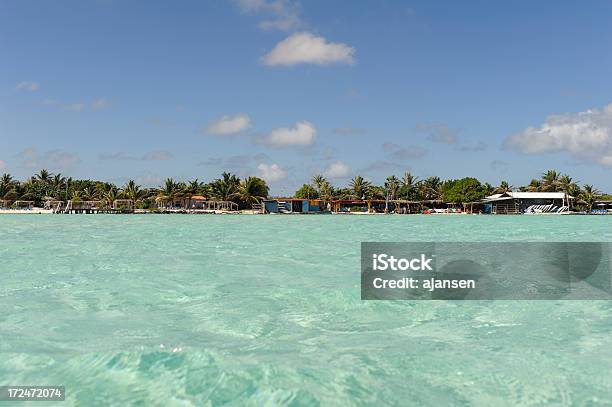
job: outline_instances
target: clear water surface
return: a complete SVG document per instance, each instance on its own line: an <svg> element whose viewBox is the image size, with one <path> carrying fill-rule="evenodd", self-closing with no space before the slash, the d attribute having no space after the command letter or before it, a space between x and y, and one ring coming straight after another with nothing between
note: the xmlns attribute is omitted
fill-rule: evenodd
<svg viewBox="0 0 612 407"><path fill-rule="evenodd" d="M592 406L612 404L612 302L602 301L416 301L360 301L359 251L360 241L612 241L612 217L564 216L361 216L5 215L0 217L0 384L65 384L68 398L58 406L134 405L193 406L241 405L252 406L451 405L458 406L573 405Z"/></svg>

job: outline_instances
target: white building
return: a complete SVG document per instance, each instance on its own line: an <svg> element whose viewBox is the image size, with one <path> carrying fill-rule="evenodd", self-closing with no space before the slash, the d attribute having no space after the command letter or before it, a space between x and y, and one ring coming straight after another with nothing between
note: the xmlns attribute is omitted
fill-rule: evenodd
<svg viewBox="0 0 612 407"><path fill-rule="evenodd" d="M509 192L491 195L479 202L484 205L484 213L503 214L534 213L556 213L567 212L573 197L562 192Z"/></svg>

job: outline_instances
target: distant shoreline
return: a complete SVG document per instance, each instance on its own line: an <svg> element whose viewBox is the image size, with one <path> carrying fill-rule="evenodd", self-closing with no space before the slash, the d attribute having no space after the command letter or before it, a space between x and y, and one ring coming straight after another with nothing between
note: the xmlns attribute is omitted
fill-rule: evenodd
<svg viewBox="0 0 612 407"><path fill-rule="evenodd" d="M112 215L233 215L271 215L269 214L262 214L261 212L252 210L228 211L177 210L154 211L142 210L135 210L130 212L110 212L85 214L88 215L97 215L101 214ZM286 216L305 215L310 216L315 215L341 215L364 216L389 215L395 215L399 216L412 215L454 216L475 215L491 216L491 214L468 213L464 212L456 213L413 213L407 214L371 212L327 212L323 213L294 213L272 214L279 216ZM0 215L64 215L66 214L54 213L53 209L35 208L30 209L0 209ZM612 215L612 213L563 212L565 213L534 213L507 215L508 216L526 215L529 216L569 216L576 215L580 216L589 215ZM71 215L82 215L84 214L73 214ZM501 216L497 213L495 216Z"/></svg>

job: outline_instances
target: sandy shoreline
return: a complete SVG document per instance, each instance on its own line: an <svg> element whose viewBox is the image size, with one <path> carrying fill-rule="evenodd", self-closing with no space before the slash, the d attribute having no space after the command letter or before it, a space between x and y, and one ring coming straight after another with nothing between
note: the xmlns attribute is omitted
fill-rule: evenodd
<svg viewBox="0 0 612 407"><path fill-rule="evenodd" d="M53 210L49 209L49 210L41 208L34 208L30 210L26 209L0 209L0 214L52 214Z"/></svg>
<svg viewBox="0 0 612 407"><path fill-rule="evenodd" d="M261 215L260 211L248 210L243 210L235 212L213 211L196 211L192 212L176 211L170 211L163 213L150 212L143 210L136 210L135 214L210 214L217 215L221 214L236 215ZM53 214L53 209L36 208L31 209L0 209L0 215L23 214ZM537 216L548 215L586 215L582 213L566 212L564 213L530 213L525 215ZM339 213L331 213L335 215L386 215L383 213L352 212L343 212ZM478 214L460 213L432 213L429 215L476 215ZM604 214L593 214L591 215L602 215Z"/></svg>
<svg viewBox="0 0 612 407"><path fill-rule="evenodd" d="M0 215L5 214L52 214L54 213L52 209L36 208L30 209L0 209ZM178 211L169 211L161 214L235 214L261 214L257 211L249 210L244 210L236 212L212 211L208 211L186 212L176 210ZM144 210L136 210L133 214L160 214L160 213L146 211Z"/></svg>

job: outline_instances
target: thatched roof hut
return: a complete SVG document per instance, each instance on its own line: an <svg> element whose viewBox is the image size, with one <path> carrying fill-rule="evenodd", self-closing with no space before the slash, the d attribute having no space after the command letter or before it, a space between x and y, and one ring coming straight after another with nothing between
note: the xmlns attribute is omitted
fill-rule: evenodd
<svg viewBox="0 0 612 407"><path fill-rule="evenodd" d="M133 201L130 199L115 199L113 203L113 209L116 210L124 209L127 210L133 210L134 206Z"/></svg>

